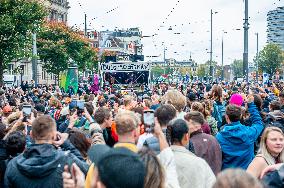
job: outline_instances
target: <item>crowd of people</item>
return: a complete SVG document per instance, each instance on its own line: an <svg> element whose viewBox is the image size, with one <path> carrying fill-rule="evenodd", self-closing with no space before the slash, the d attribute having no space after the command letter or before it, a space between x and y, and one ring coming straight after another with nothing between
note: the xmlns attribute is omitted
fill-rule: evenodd
<svg viewBox="0 0 284 188"><path fill-rule="evenodd" d="M74 89L70 88L65 91L56 86L30 86L24 83L19 87L1 87L0 92L0 111L1 115L0 130L0 187L10 187L83 188L207 188L249 188L284 187L284 82L270 82L264 85L234 82L228 83L223 82L206 84L199 81L186 84L156 84L146 91L143 87L137 91L132 90L124 91L107 86L102 92L92 93L85 87L79 87L79 93L75 94Z"/></svg>

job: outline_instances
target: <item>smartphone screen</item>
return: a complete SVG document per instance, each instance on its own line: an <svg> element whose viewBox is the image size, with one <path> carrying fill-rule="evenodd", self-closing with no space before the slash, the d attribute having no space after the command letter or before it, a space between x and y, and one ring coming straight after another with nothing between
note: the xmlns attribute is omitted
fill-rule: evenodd
<svg viewBox="0 0 284 188"><path fill-rule="evenodd" d="M149 126L153 126L155 123L154 111L144 111L143 115L144 123L145 124Z"/></svg>
<svg viewBox="0 0 284 188"><path fill-rule="evenodd" d="M32 110L32 109L31 105L23 105L23 111L24 115L28 115L27 116L31 114Z"/></svg>
<svg viewBox="0 0 284 188"><path fill-rule="evenodd" d="M75 105L79 108L77 109L84 110L84 101L79 100L78 102L77 100L77 105Z"/></svg>

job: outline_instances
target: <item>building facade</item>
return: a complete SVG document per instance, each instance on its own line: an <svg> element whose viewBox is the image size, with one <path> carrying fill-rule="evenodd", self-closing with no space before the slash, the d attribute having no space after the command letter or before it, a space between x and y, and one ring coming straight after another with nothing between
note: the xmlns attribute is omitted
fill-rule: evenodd
<svg viewBox="0 0 284 188"><path fill-rule="evenodd" d="M283 51L284 49L284 6L282 7L278 7L277 9L269 11L267 15L267 42L270 43L274 43L280 45Z"/></svg>
<svg viewBox="0 0 284 188"><path fill-rule="evenodd" d="M48 18L47 19L51 21L67 22L68 20L67 16L68 16L69 3L67 0L46 0L45 3L48 8L49 12Z"/></svg>

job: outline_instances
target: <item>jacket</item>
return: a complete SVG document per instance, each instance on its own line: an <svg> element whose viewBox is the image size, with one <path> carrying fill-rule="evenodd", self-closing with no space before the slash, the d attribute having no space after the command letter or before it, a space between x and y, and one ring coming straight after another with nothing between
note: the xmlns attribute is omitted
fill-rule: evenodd
<svg viewBox="0 0 284 188"><path fill-rule="evenodd" d="M220 146L218 142L215 137L212 136L204 133L203 134L201 130L199 130L192 133L191 132L190 139L194 146L196 156L197 156L204 159L209 165L216 176L221 170L222 164L222 154Z"/></svg>
<svg viewBox="0 0 284 188"><path fill-rule="evenodd" d="M65 165L69 165L69 168L75 162L86 175L88 169L88 165L83 161L78 158L78 157L82 158L79 153L69 141L66 141L61 147L65 149L70 149L67 151L57 150L54 145L48 144L34 144L22 154L11 160L8 164L6 172L4 181L5 187L30 188L59 188L63 187L63 183L62 174Z"/></svg>
<svg viewBox="0 0 284 188"><path fill-rule="evenodd" d="M6 168L7 162L9 157L6 150L6 144L4 140L0 140L0 187L3 187L4 181L4 176Z"/></svg>
<svg viewBox="0 0 284 188"><path fill-rule="evenodd" d="M214 184L216 179L214 174L209 166L206 162L205 160L196 156L185 148L186 147L173 145L171 147L174 154L175 164L176 162L176 168L178 176L179 184L181 188L206 188L210 187Z"/></svg>
<svg viewBox="0 0 284 188"><path fill-rule="evenodd" d="M248 109L250 114L250 118L252 122L251 127L243 125L239 122L234 122L230 124L225 125L223 130L217 133L216 137L222 149L223 157L222 169L231 168L239 168L246 169L254 157L254 143L264 128L261 116L254 103L248 103Z"/></svg>

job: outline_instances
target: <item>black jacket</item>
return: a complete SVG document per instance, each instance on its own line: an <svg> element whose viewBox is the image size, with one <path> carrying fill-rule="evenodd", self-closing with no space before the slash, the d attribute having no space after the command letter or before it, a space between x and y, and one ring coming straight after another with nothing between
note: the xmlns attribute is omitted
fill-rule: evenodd
<svg viewBox="0 0 284 188"><path fill-rule="evenodd" d="M0 187L3 187L4 181L4 177L5 171L6 169L7 161L9 157L6 151L6 144L4 140L0 140Z"/></svg>
<svg viewBox="0 0 284 188"><path fill-rule="evenodd" d="M59 188L63 187L62 173L64 170L64 166L67 165L71 166L72 163L76 163L82 171L86 174L89 166L83 161L78 150L67 140L61 147L64 149L68 149L67 151L63 151L60 149L56 149L55 146L48 144L34 144L22 154L17 157L13 159L9 162L6 170L4 183L5 187L30 188Z"/></svg>

